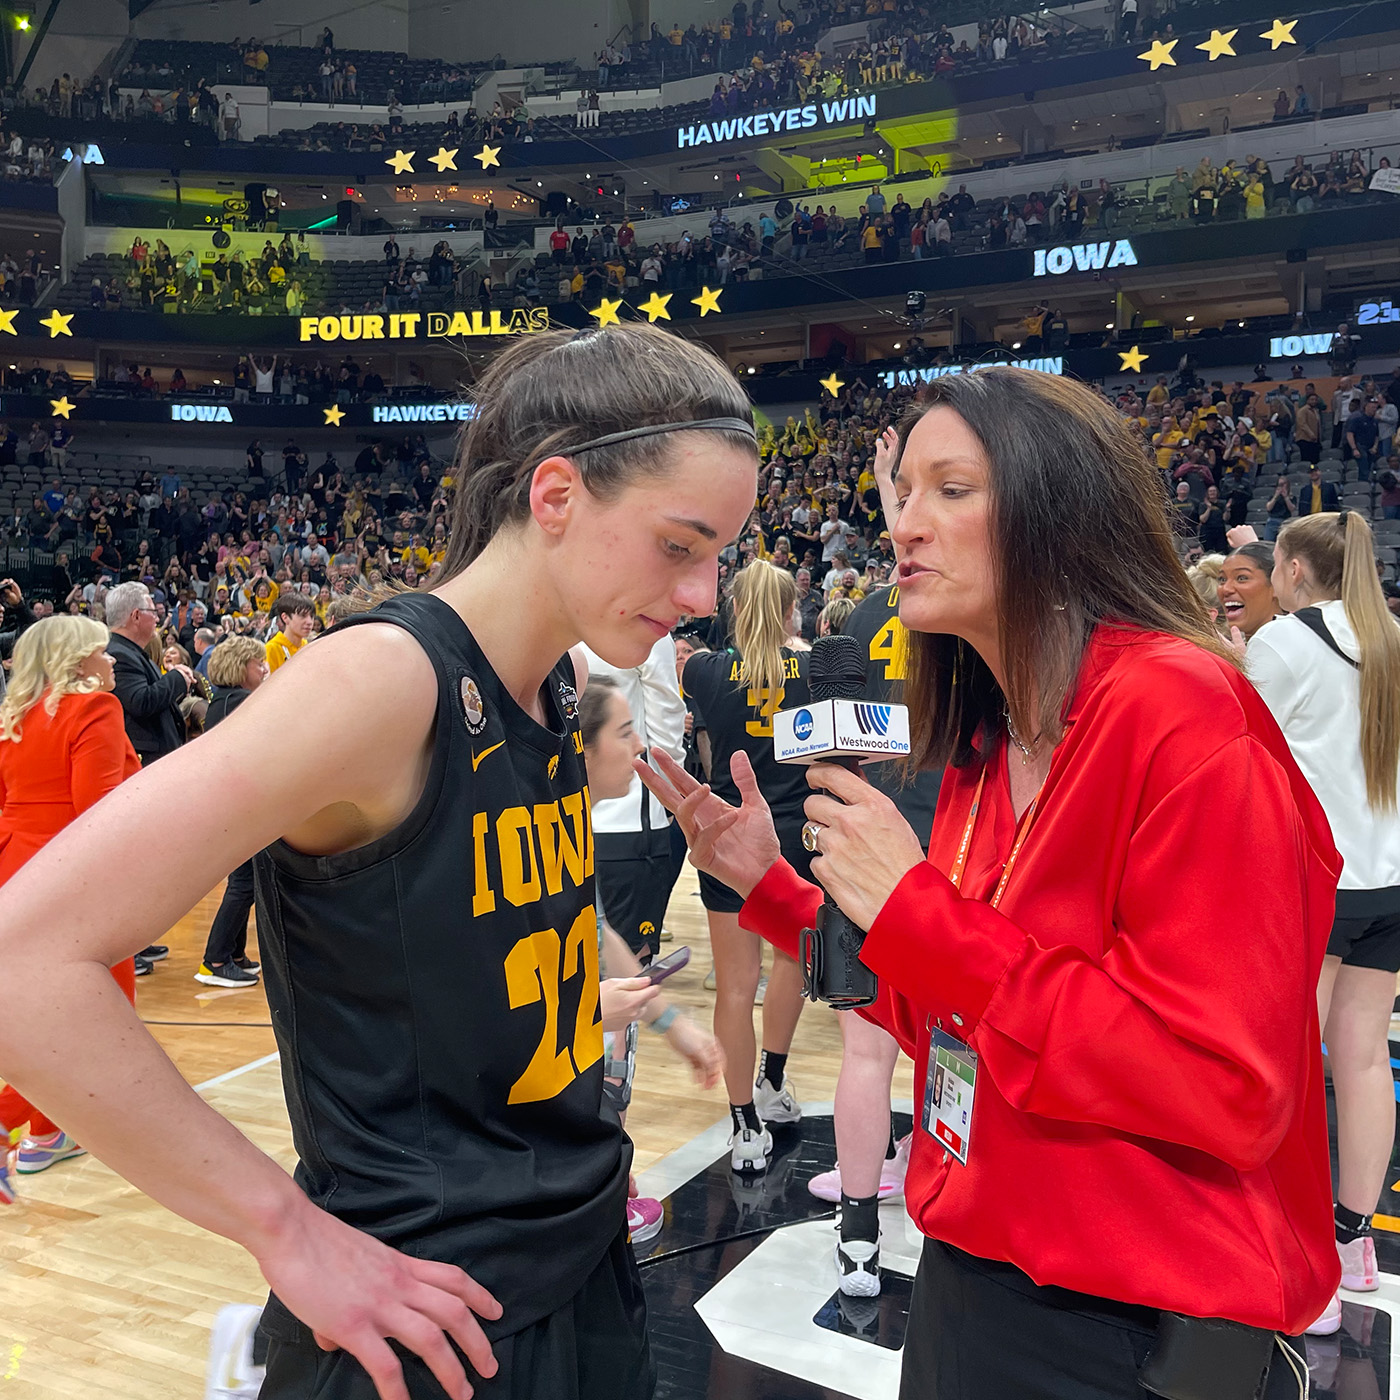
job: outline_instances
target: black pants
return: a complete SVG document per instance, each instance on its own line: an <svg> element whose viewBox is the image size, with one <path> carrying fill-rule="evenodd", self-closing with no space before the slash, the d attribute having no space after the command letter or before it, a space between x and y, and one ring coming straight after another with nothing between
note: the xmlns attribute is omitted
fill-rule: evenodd
<svg viewBox="0 0 1400 1400"><path fill-rule="evenodd" d="M521 1331L493 1342L493 1352L500 1368L491 1380L480 1379L468 1363L467 1370L477 1400L650 1400L655 1387L655 1367L649 1350L645 1297L625 1228L572 1300L563 1307ZM270 1337L266 1375L259 1400L378 1400L375 1387L359 1362L345 1352L322 1352L308 1333L295 1344ZM411 1400L442 1400L443 1391L422 1361L396 1345Z"/></svg>
<svg viewBox="0 0 1400 1400"><path fill-rule="evenodd" d="M1149 1400L1136 1377L1154 1342L1158 1313L1153 1309L1109 1301L1059 1288L1039 1286L1012 1265L979 1259L930 1239L925 1244L912 1296L901 1373L900 1400ZM1300 1391L1291 1369L1276 1348L1263 1400L1295 1400Z"/></svg>
<svg viewBox="0 0 1400 1400"><path fill-rule="evenodd" d="M229 876L221 904L215 916L207 942L204 961L210 968L226 963L233 958L242 956L246 953L248 917L254 905L254 887L253 862L249 860L236 868Z"/></svg>

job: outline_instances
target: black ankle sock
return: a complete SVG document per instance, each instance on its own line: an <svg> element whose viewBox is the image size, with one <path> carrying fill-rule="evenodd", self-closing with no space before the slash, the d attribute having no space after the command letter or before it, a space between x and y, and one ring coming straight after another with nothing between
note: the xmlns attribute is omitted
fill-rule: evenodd
<svg viewBox="0 0 1400 1400"><path fill-rule="evenodd" d="M858 1240L877 1241L879 1236L878 1213L878 1194L862 1198L853 1198L843 1193L840 1198L840 1233L843 1241Z"/></svg>
<svg viewBox="0 0 1400 1400"><path fill-rule="evenodd" d="M758 1081L766 1080L776 1090L782 1090L787 1054L762 1050L760 1058Z"/></svg>
<svg viewBox="0 0 1400 1400"><path fill-rule="evenodd" d="M1370 1234L1372 1229L1372 1216L1359 1214L1337 1203L1334 1208L1334 1218L1336 1238L1339 1244L1351 1243Z"/></svg>
<svg viewBox="0 0 1400 1400"><path fill-rule="evenodd" d="M885 1160L892 1160L898 1155L898 1147L891 1127L887 1149L885 1155Z"/></svg>
<svg viewBox="0 0 1400 1400"><path fill-rule="evenodd" d="M757 1113L753 1102L742 1105L730 1104L730 1111L735 1133L740 1132L746 1127L756 1132L762 1132L762 1122Z"/></svg>

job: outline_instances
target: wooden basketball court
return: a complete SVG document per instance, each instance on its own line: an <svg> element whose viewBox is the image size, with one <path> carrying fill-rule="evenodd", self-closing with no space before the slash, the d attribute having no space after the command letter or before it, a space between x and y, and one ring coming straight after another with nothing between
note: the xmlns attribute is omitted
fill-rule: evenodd
<svg viewBox="0 0 1400 1400"><path fill-rule="evenodd" d="M190 1400L202 1396L208 1338L214 1315L225 1302L261 1302L267 1290L250 1256L237 1246L186 1223L91 1159L84 1157L18 1180L20 1201L0 1210L0 1400L48 1400L71 1396L90 1400ZM170 957L138 984L138 1010L176 1065L216 1108L290 1171L294 1161L267 1005L261 988L233 991L206 988L192 980L221 891L215 890L169 933ZM643 1035L628 1127L636 1145L636 1171L641 1172L725 1116L723 1087L707 1093L696 1088L686 1067L659 1037ZM667 923L675 939L664 952L688 942L694 953L690 965L666 983L667 994L708 1027L713 997L701 987L710 966L708 937L693 870L686 867L673 897ZM787 1069L804 1101L832 1099L840 1060L840 1038L834 1014L824 1006L805 1008ZM912 1066L903 1059L895 1079L895 1097L908 1097Z"/></svg>

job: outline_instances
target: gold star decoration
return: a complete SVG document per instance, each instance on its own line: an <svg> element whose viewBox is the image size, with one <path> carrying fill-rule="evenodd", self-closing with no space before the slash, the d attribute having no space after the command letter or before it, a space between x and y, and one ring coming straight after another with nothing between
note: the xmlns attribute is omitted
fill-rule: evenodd
<svg viewBox="0 0 1400 1400"><path fill-rule="evenodd" d="M1272 51L1285 44L1295 44L1299 42L1292 34L1298 20L1286 22L1276 18L1272 23L1270 29L1261 33L1259 37L1270 41Z"/></svg>
<svg viewBox="0 0 1400 1400"><path fill-rule="evenodd" d="M1209 39L1195 46L1198 50L1208 53L1209 61L1213 62L1221 56L1237 56L1232 44L1238 29L1223 31L1212 29Z"/></svg>
<svg viewBox="0 0 1400 1400"><path fill-rule="evenodd" d="M17 309L11 310L0 309L0 331L12 335L18 335L13 324L18 313Z"/></svg>
<svg viewBox="0 0 1400 1400"><path fill-rule="evenodd" d="M599 306L589 311L589 315L597 319L599 329L611 324L616 325L620 324L618 313L619 309L623 303L621 298L613 300L603 297L600 302Z"/></svg>
<svg viewBox="0 0 1400 1400"><path fill-rule="evenodd" d="M324 415L324 426L341 426L342 420L344 416L344 410L337 406L323 409Z"/></svg>
<svg viewBox="0 0 1400 1400"><path fill-rule="evenodd" d="M72 336L70 325L74 313L65 315L55 310L47 317L41 319L40 324L44 326L49 330L50 338L56 338L60 335Z"/></svg>
<svg viewBox="0 0 1400 1400"><path fill-rule="evenodd" d="M1117 352L1120 359L1120 371L1127 371L1135 374L1140 372L1148 357L1146 353L1140 351L1139 347L1135 345L1128 352Z"/></svg>
<svg viewBox="0 0 1400 1400"><path fill-rule="evenodd" d="M722 289L711 289L707 286L703 286L700 295L691 299L691 303L698 307L701 319L710 312L722 315L719 300Z"/></svg>
<svg viewBox="0 0 1400 1400"><path fill-rule="evenodd" d="M827 378L818 381L828 392L832 397L836 397L844 386L844 381L839 378L834 370Z"/></svg>
<svg viewBox="0 0 1400 1400"><path fill-rule="evenodd" d="M483 144L483 149L473 157L480 162L483 171L492 166L500 167L499 154L502 148L499 146L493 147L488 144Z"/></svg>
<svg viewBox="0 0 1400 1400"><path fill-rule="evenodd" d="M673 294L669 292L663 296L654 290L647 301L639 304L638 310L646 314L650 323L654 323L659 319L671 319L667 308Z"/></svg>
<svg viewBox="0 0 1400 1400"><path fill-rule="evenodd" d="M411 151L405 152L397 148L393 156L385 159L385 164L390 166L396 174L414 173L413 160L417 151Z"/></svg>
<svg viewBox="0 0 1400 1400"><path fill-rule="evenodd" d="M430 162L435 164L439 173L447 169L458 170L455 159L460 148L449 149L440 146L438 153L433 156L429 157Z"/></svg>
<svg viewBox="0 0 1400 1400"><path fill-rule="evenodd" d="M1176 66L1176 62L1171 53L1179 40L1175 39L1165 43L1159 39L1154 39L1149 50L1136 56L1140 59L1149 62L1150 70L1154 72L1161 66Z"/></svg>
<svg viewBox="0 0 1400 1400"><path fill-rule="evenodd" d="M53 417L62 417L68 420L75 405L65 395L57 400L50 400Z"/></svg>

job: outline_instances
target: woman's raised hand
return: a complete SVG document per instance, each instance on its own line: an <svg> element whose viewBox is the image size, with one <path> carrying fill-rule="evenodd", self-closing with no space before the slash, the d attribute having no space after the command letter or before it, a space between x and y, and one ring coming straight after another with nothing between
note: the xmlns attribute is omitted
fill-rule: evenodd
<svg viewBox="0 0 1400 1400"><path fill-rule="evenodd" d="M716 795L708 784L699 783L663 751L652 750L652 757L660 772L638 758L633 766L651 793L677 818L689 846L691 863L746 898L782 853L770 811L759 789L748 756L739 751L731 758L731 774L741 794L741 805L735 808Z"/></svg>

